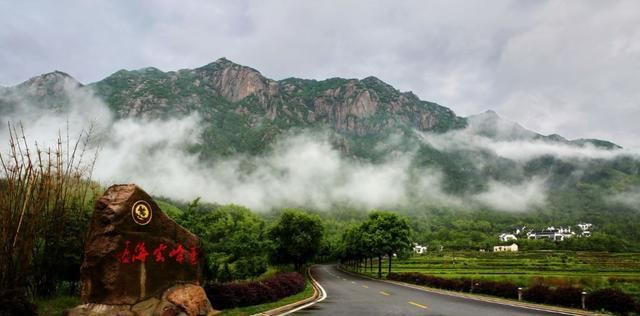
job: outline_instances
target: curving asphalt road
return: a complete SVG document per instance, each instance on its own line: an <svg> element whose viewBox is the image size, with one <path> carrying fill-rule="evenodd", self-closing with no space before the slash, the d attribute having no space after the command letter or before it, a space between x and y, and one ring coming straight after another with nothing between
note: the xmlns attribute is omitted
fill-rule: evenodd
<svg viewBox="0 0 640 316"><path fill-rule="evenodd" d="M359 277L344 273L338 270L335 265L319 265L312 268L311 274L326 291L327 297L323 301L294 313L294 315L434 315L453 315L457 316L474 315L564 315L517 307L473 300L442 294L422 291L402 286Z"/></svg>

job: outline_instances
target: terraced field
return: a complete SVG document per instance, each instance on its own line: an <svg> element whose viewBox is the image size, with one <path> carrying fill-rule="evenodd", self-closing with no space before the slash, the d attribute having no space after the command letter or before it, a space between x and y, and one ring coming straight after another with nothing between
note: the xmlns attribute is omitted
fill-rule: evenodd
<svg viewBox="0 0 640 316"><path fill-rule="evenodd" d="M552 286L580 286L588 290L609 287L617 287L622 289L626 292L640 297L640 253L575 252L565 251L531 251L529 252L501 253L485 252L436 252L413 257L405 260L393 260L392 265L392 272L416 272L450 278L468 278L478 280L510 281L520 286L526 287L535 284L544 284ZM386 262L384 262L384 270L386 273Z"/></svg>

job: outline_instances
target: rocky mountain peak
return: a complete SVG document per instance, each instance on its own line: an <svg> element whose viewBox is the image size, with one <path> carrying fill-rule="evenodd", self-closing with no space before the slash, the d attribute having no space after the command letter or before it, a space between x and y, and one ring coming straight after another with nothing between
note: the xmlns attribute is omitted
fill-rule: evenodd
<svg viewBox="0 0 640 316"><path fill-rule="evenodd" d="M64 72L56 70L52 72L33 77L26 81L16 86L17 90L36 97L44 97L48 95L58 96L65 93L66 89L80 87L83 85L70 75Z"/></svg>
<svg viewBox="0 0 640 316"><path fill-rule="evenodd" d="M18 87L39 87L52 85L64 83L70 84L74 84L80 86L80 82L68 74L64 72L56 70L55 71L47 73L31 78L24 82L18 85Z"/></svg>
<svg viewBox="0 0 640 316"><path fill-rule="evenodd" d="M202 77L203 81L212 83L213 87L220 95L233 102L239 101L250 95L254 94L258 95L263 103L268 95L273 95L277 89L277 83L262 76L260 72L250 67L237 64L223 57L212 63L196 69L195 72Z"/></svg>
<svg viewBox="0 0 640 316"><path fill-rule="evenodd" d="M520 124L506 120L501 117L493 110L488 110L479 114L470 116L467 118L469 125L469 130L473 133L501 140L532 139L539 136L538 134L523 127Z"/></svg>

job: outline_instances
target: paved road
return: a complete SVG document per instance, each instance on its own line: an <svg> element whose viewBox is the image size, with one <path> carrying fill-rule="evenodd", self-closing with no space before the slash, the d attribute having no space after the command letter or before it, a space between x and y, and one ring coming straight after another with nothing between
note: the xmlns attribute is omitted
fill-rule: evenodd
<svg viewBox="0 0 640 316"><path fill-rule="evenodd" d="M516 307L473 300L441 294L426 292L393 284L353 276L339 271L335 265L321 265L313 267L311 272L313 276L327 292L327 299L297 312L293 315L435 315L453 315L457 316L474 315L561 315Z"/></svg>

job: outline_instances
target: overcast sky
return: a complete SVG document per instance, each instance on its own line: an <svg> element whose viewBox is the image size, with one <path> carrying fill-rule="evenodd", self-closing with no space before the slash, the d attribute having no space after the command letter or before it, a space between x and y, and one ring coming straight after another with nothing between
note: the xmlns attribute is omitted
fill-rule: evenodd
<svg viewBox="0 0 640 316"><path fill-rule="evenodd" d="M587 137L608 139L627 147L640 147L640 62L640 1L293 1L26 1L0 0L0 86L11 86L36 75L56 70L65 71L84 83L96 81L118 70L154 66L167 71L201 66L222 57L260 70L265 76L276 79L291 77L322 79L335 76L358 78L374 75L403 91L412 91L423 99L440 103L464 116L492 109L504 117L544 134L558 133L569 138Z"/></svg>

